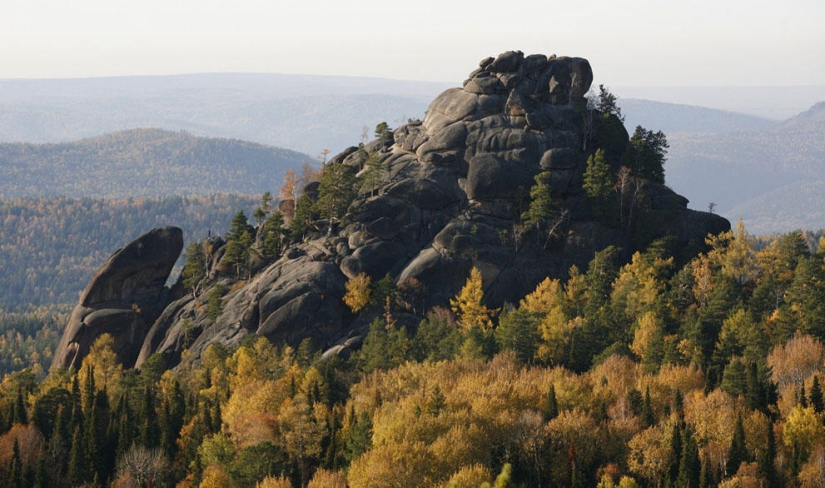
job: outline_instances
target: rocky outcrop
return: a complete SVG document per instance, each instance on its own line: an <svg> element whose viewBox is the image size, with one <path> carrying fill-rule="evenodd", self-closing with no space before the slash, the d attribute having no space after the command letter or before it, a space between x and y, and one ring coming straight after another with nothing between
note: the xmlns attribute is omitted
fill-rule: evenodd
<svg viewBox="0 0 825 488"><path fill-rule="evenodd" d="M662 185L638 180L632 195L615 194L615 213L597 216L589 210L582 186L587 157L603 144L614 172L620 168L618 159L628 138L619 120L589 109L585 97L593 78L590 64L583 58L529 55L514 51L483 60L461 87L447 90L432 102L423 121L413 121L360 148L350 148L329 160L365 172L366 160L379 160L382 168L372 191L361 193L352 204L345 219L313 225L301 242L293 242L281 257L244 282L220 274L220 248L210 258L213 272L198 296L187 296L170 304L149 329L136 360L138 366L153 353L160 353L171 367L179 362L185 348L195 360L212 342L233 348L248 334L262 335L277 343L295 345L310 337L316 346L340 352L350 346L369 318L352 315L342 303L346 280L364 272L375 282L388 275L400 286L414 279L424 288L425 302L409 311L419 313L432 305L443 305L458 292L473 266L482 271L486 302L493 307L516 302L547 276L565 278L572 264L584 270L594 253L612 244L622 249L626 258L658 237L670 236L676 257L688 260L704 243L705 235L730 229L729 223L719 216L687 209L687 201ZM548 181L559 212L553 236L540 236L523 228L521 221L536 174L549 171ZM209 318L207 298L211 290L224 290L218 318ZM108 321L122 323L129 311L121 307L112 309L125 316L106 315ZM319 197L317 184L304 191L311 200ZM294 210L293 202L282 202L280 208ZM619 209L632 208L633 214L622 214Z"/></svg>
<svg viewBox="0 0 825 488"><path fill-rule="evenodd" d="M181 229L174 227L164 227L147 232L113 254L95 274L81 295L78 304L74 309L54 356L52 368L77 368L96 339L104 333L112 334L118 361L127 366L134 365L146 333L168 304L171 292L165 285L172 269L182 250L183 238Z"/></svg>

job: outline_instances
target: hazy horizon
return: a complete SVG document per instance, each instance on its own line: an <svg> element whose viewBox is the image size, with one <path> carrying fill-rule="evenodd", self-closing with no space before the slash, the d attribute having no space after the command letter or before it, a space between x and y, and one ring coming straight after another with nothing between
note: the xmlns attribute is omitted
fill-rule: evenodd
<svg viewBox="0 0 825 488"><path fill-rule="evenodd" d="M236 72L378 77L389 79L446 82L460 81L479 60L508 50L585 57L594 65L595 82L618 86L782 86L825 85L825 57L819 54L825 42L825 4L819 0L791 0L787 2L698 0L689 4L662 4L646 0L617 3L606 0L571 5L534 1L502 4L481 0L471 8L457 3L421 0L413 4L320 0L305 4L282 4L252 0L199 2L150 0L128 4L89 0L65 3L51 0L7 4L0 22L0 78L70 78Z"/></svg>

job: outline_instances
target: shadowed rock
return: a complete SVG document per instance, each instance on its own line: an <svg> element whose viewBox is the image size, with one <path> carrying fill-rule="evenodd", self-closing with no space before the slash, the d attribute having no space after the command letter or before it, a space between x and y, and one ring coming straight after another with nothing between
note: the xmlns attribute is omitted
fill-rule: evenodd
<svg viewBox="0 0 825 488"><path fill-rule="evenodd" d="M147 232L113 254L95 274L81 295L78 303L72 313L53 359L52 368L78 368L90 347L101 334L108 333L114 337L115 349L119 362L128 367L133 366L147 331L168 304L170 292L165 284L183 246L182 230L176 227L163 227Z"/></svg>

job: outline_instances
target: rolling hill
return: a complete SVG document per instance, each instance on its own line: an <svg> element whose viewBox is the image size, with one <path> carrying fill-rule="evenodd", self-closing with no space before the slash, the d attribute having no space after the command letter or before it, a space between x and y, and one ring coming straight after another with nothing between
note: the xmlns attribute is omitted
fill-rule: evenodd
<svg viewBox="0 0 825 488"><path fill-rule="evenodd" d="M195 137L187 132L174 132L157 129L133 129L68 143L48 144L12 143L0 144L0 169L5 176L0 183L0 199L34 196L104 197L113 198L200 195L220 193L253 194L277 191L285 172L313 159L301 153L238 140Z"/></svg>

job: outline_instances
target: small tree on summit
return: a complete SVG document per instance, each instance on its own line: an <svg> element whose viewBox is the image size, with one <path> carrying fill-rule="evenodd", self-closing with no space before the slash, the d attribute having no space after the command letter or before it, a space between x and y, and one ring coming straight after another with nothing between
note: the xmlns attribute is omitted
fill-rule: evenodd
<svg viewBox="0 0 825 488"><path fill-rule="evenodd" d="M622 156L622 164L631 169L636 176L661 184L665 183L664 163L669 146L665 134L661 131L654 132L646 129L641 126L637 126Z"/></svg>

